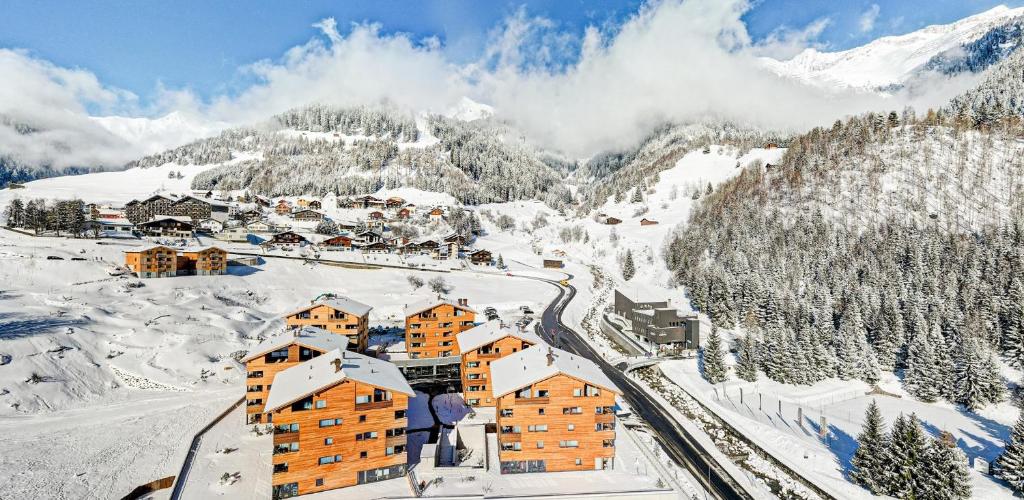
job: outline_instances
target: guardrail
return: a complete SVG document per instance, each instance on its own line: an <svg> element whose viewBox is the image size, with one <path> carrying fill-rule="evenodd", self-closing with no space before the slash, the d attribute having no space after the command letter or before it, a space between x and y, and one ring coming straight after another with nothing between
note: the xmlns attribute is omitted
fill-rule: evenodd
<svg viewBox="0 0 1024 500"><path fill-rule="evenodd" d="M202 440L202 436L218 423L230 414L234 410L244 403L245 397L243 396L233 403L224 411L212 420L194 435L184 461L181 469L174 483L174 486L170 498L172 500L180 500L183 489L192 465L198 452Z"/></svg>

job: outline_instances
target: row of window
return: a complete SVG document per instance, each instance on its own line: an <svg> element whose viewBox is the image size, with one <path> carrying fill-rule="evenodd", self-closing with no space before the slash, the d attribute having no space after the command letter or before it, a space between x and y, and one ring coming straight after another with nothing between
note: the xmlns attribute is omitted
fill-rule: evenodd
<svg viewBox="0 0 1024 500"><path fill-rule="evenodd" d="M503 442L501 445L501 451L522 451L522 442ZM560 448L578 448L580 443L576 440L562 440L558 442ZM544 441L536 441L536 449L541 449L545 448Z"/></svg>
<svg viewBox="0 0 1024 500"><path fill-rule="evenodd" d="M614 414L614 407L608 406L600 406L595 408L595 414L601 415L602 414ZM563 415L582 414L583 412L581 407L563 407ZM501 409L500 414L501 417L512 417L514 414L514 410L509 408ZM546 415L546 409L544 408L537 408L537 415ZM470 391L474 386L470 386Z"/></svg>

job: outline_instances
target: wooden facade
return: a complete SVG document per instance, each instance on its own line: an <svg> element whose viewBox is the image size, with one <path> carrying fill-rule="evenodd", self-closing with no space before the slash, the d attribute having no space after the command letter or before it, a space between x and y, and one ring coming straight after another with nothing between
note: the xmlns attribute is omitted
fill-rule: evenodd
<svg viewBox="0 0 1024 500"><path fill-rule="evenodd" d="M360 352L366 351L368 341L368 328L369 310L364 311L347 311L340 307L326 303L316 303L288 314L285 318L286 324L289 328L297 328L305 326L312 326L321 328L335 334L348 336L349 340L349 349Z"/></svg>
<svg viewBox="0 0 1024 500"><path fill-rule="evenodd" d="M135 250L125 251L125 265L133 271L139 278L170 277L177 275L177 258L175 249L164 246L154 246Z"/></svg>
<svg viewBox="0 0 1024 500"><path fill-rule="evenodd" d="M640 221L640 225L643 226L657 225L659 221L651 220L646 218L642 218Z"/></svg>
<svg viewBox="0 0 1024 500"><path fill-rule="evenodd" d="M320 221L324 219L324 214L310 209L302 209L304 210L299 210L292 213L292 217L294 220L309 221Z"/></svg>
<svg viewBox="0 0 1024 500"><path fill-rule="evenodd" d="M460 354L456 339L456 335L474 326L475 312L469 308L466 299L459 299L458 303L439 301L427 307L417 308L413 311L407 310L405 325L407 351L410 358L415 359L456 356Z"/></svg>
<svg viewBox="0 0 1024 500"><path fill-rule="evenodd" d="M347 236L342 235L330 238L320 243L320 246L324 248L352 248L352 238Z"/></svg>
<svg viewBox="0 0 1024 500"><path fill-rule="evenodd" d="M274 235L266 244L277 245L300 246L307 242L306 238L299 234L292 231L286 231Z"/></svg>
<svg viewBox="0 0 1024 500"><path fill-rule="evenodd" d="M496 403L492 393L490 363L503 357L533 346L535 344L510 334L497 340L466 352L461 353L461 374L464 400L468 406L493 407Z"/></svg>
<svg viewBox="0 0 1024 500"><path fill-rule="evenodd" d="M153 220L139 224L135 227L144 235L154 237L191 238L194 227L188 217L179 218L169 217L159 217Z"/></svg>
<svg viewBox="0 0 1024 500"><path fill-rule="evenodd" d="M492 264L493 259L490 251L481 249L482 250L477 250L469 254L470 261L474 264L483 265L488 265Z"/></svg>
<svg viewBox="0 0 1024 500"><path fill-rule="evenodd" d="M227 267L227 252L217 247L206 247L208 248L185 249L178 257L177 263L178 273L201 275L222 275L226 273Z"/></svg>
<svg viewBox="0 0 1024 500"><path fill-rule="evenodd" d="M558 373L550 377L497 397L496 408L501 473L551 472L610 469L614 466L615 446L615 393L607 388L599 387L562 373Z"/></svg>
<svg viewBox="0 0 1024 500"><path fill-rule="evenodd" d="M264 406L276 374L286 369L323 354L324 351L309 345L302 345L296 340L277 349L264 353L257 353L244 358L247 376L246 381L246 424L256 424L264 421Z"/></svg>

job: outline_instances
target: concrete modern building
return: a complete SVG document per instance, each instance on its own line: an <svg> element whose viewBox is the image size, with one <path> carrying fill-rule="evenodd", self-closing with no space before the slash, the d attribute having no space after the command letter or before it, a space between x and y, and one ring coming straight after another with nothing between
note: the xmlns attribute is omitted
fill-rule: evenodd
<svg viewBox="0 0 1024 500"><path fill-rule="evenodd" d="M627 296L620 291L615 290L613 309L615 314L630 322L633 334L640 340L655 344L660 347L672 349L696 349L699 345L699 322L696 315L684 315L670 305L669 300L655 300L645 297L634 299Z"/></svg>

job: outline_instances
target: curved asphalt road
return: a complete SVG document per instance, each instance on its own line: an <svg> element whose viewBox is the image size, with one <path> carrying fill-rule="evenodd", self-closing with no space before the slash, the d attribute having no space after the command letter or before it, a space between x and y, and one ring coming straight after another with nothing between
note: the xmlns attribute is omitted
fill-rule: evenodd
<svg viewBox="0 0 1024 500"><path fill-rule="evenodd" d="M602 370L623 392L623 397L638 415L649 424L658 441L676 463L688 469L707 491L716 498L726 500L752 500L751 496L736 483L686 430L677 424L671 413L676 410L666 410L645 391L621 371L610 364L577 333L565 325L561 320L562 312L576 294L574 286L562 287L557 281L519 275L523 277L549 283L559 288L559 294L543 312L541 323L543 335L551 345L587 358L597 363Z"/></svg>

